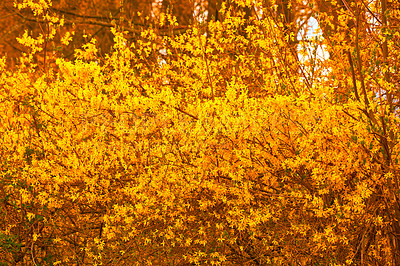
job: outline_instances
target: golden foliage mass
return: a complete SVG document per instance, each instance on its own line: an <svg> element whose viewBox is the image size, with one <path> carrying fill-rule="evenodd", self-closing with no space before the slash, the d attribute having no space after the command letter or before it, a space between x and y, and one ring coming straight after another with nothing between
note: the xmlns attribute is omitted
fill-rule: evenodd
<svg viewBox="0 0 400 266"><path fill-rule="evenodd" d="M187 3L183 1L83 1L20 0L3 2L0 19L9 23L10 29L1 28L0 50L5 55L0 62L0 265L379 265L400 265L399 144L399 62L400 16L398 3L389 0L309 1L286 0L256 1L203 1ZM308 26L311 17L318 22L320 32L310 33L315 27Z"/></svg>

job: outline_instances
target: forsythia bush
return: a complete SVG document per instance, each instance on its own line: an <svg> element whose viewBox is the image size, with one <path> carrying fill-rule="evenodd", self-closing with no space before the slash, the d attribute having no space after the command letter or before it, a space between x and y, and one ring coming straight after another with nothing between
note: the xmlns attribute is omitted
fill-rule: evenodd
<svg viewBox="0 0 400 266"><path fill-rule="evenodd" d="M17 40L28 48L17 69L8 70L5 57L0 63L0 198L0 265L278 265L396 265L400 262L399 139L398 91L399 87L399 26L381 19L380 29L366 30L368 21L359 20L350 32L362 32L366 37L348 41L339 27L347 27L346 22L336 27L337 34L296 42L269 13L274 11L274 3L258 8L264 10L249 17L224 3L221 9L223 20L193 23L184 33L160 35L155 28L143 31L138 39L129 42L124 31L115 24L113 51L104 57L100 57L94 39L76 51L75 61L48 56L48 69L38 68L36 57L47 40L53 40L63 23L50 12L51 1L23 1L18 8L31 8L38 18L47 17L51 29L48 36L30 36L28 31ZM307 49L322 45L330 58L325 60L306 55ZM172 28L178 26L171 15L162 15L159 23ZM387 17L395 21L400 15L389 9ZM256 6L250 1L235 1L238 6ZM350 7L362 9L361 1L353 1ZM321 16L320 23L328 23L330 18ZM356 15L348 12L349 21Z"/></svg>

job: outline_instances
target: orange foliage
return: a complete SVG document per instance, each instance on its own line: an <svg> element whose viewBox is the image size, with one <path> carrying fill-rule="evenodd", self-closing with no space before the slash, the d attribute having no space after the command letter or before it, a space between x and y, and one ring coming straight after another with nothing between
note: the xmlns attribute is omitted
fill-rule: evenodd
<svg viewBox="0 0 400 266"><path fill-rule="evenodd" d="M18 38L11 42L22 52L0 60L0 256L1 265L201 265L205 264L232 265L400 265L399 184L399 117L398 113L400 13L394 2L353 0L338 8L339 18L331 16L320 4L336 6L336 2L316 1L304 5L303 1L250 1L209 2L208 7L218 9L218 19L188 19L197 5L207 8L204 3L183 7L183 1L171 1L178 6L164 9L173 13L182 8L187 16L178 19L169 13L152 13L154 6L139 7L132 1L120 8L115 1L95 1L100 6L91 6L88 1L79 1L79 6L94 13L82 15L65 1L21 0L6 9L20 17L32 17L32 29L17 28ZM299 39L303 17L312 16L321 24L322 36ZM120 17L106 17L115 11L130 13L131 24ZM71 21L85 20L85 31ZM143 15L132 15L128 10L143 9ZM50 45L64 47L59 51L51 51ZM2 43L2 52L13 53ZM329 58L321 58L321 52L329 53ZM105 27L100 39L98 27ZM112 36L110 43L105 36Z"/></svg>

